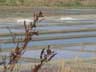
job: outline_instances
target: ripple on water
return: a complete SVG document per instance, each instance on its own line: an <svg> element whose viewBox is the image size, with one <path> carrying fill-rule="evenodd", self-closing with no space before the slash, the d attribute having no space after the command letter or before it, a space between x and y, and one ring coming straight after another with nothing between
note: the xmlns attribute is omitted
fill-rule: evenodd
<svg viewBox="0 0 96 72"><path fill-rule="evenodd" d="M96 54L92 53L85 52L81 53L82 52L69 51L57 49L54 49L54 51L58 54L53 58L56 59L73 59L77 57L82 58L88 58L95 57ZM35 58L39 58L40 52L42 50L33 50L31 51L26 51L23 56L23 57L27 57L31 58L31 57Z"/></svg>

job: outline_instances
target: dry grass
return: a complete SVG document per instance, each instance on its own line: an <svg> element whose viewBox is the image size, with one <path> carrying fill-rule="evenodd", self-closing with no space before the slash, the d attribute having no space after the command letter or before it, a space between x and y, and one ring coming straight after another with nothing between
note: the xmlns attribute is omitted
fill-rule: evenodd
<svg viewBox="0 0 96 72"><path fill-rule="evenodd" d="M59 60L59 61L53 61L48 63L48 64L46 64L39 70L39 72L96 72L96 64L91 64L91 63L85 63L79 60L78 61L75 60L75 61L67 62L63 60ZM29 64L17 64L14 70L14 72L31 72L30 70L34 67L34 65L36 65L36 63L34 64L33 63L29 63ZM0 69L0 70L2 70L2 69ZM2 72L2 71L0 71L0 72ZM0 68L1 68L1 67Z"/></svg>

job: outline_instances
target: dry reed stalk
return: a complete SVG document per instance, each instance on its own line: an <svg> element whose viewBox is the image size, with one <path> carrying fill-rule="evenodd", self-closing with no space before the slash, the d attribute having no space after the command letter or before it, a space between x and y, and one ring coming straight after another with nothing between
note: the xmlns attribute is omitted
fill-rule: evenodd
<svg viewBox="0 0 96 72"><path fill-rule="evenodd" d="M22 44L22 47L19 47L19 42L17 42L17 45L15 49L13 50L12 51L10 57L10 61L9 59L8 65L5 65L4 63L4 68L3 72L7 72L5 71L10 70L10 72L12 72L14 70L15 66L18 62L22 55L23 53L24 55L25 49L26 49L29 42L30 41L33 39L31 37L34 35L38 35L38 32L36 32L32 29L35 28L36 28L36 23L38 22L39 18L42 14L40 10L40 12L37 16L37 13L34 17L34 18L33 26L31 22L29 25L28 24L27 26L25 21L24 20L25 33L25 37ZM12 34L12 33L8 27L10 33ZM14 41L14 36L12 36L13 38L13 43ZM33 32L32 33L32 31L33 31Z"/></svg>

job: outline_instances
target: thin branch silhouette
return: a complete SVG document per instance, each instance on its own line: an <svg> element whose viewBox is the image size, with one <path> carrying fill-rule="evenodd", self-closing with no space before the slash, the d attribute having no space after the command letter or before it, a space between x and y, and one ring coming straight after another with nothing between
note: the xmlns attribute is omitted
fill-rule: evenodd
<svg viewBox="0 0 96 72"><path fill-rule="evenodd" d="M43 48L41 51L40 56L40 62L37 66L36 64L35 66L32 70L32 72L38 72L44 64L52 60L53 57L54 59L54 56L58 53L56 53L49 48L51 46L49 45L48 44L48 49ZM50 50L50 53L48 53L49 51L47 50ZM45 52L46 52L46 53L45 54Z"/></svg>
<svg viewBox="0 0 96 72"><path fill-rule="evenodd" d="M9 61L7 65L5 64L4 63L4 68L3 72L7 72L7 70L11 70L9 71L12 72L14 70L15 64L17 64L19 60L24 53L26 48L27 48L28 43L32 40L32 36L35 35L39 35L38 31L36 31L36 23L38 22L40 15L36 15L35 17L34 15L34 20L32 24L32 22L28 25L27 25L25 20L24 22L25 34L25 38L23 39L22 37L23 40L21 48L19 45L19 41L18 41L15 49L12 49L9 57L10 57ZM15 37L11 31L9 27L6 28L9 30L9 31L12 37L13 41L13 44L15 42L14 38L15 40ZM35 28L35 30L32 29Z"/></svg>

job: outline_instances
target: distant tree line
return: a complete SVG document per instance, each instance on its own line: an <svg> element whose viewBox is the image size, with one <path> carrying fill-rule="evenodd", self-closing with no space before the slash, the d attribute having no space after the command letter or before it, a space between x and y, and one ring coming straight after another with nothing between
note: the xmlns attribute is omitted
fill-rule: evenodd
<svg viewBox="0 0 96 72"><path fill-rule="evenodd" d="M11 6L16 5L23 5L25 0L0 0L0 5L13 5ZM26 0L26 1L27 1L28 0Z"/></svg>

